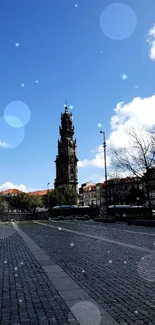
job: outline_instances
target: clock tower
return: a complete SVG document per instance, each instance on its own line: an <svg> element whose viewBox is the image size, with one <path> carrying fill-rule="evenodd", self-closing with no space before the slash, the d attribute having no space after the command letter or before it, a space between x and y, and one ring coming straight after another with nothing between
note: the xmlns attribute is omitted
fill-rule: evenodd
<svg viewBox="0 0 155 325"><path fill-rule="evenodd" d="M56 188L61 185L67 185L71 188L77 192L77 186L78 182L77 175L77 164L78 160L76 156L76 138L75 140L73 139L74 133L74 127L72 121L72 114L68 112L68 108L66 104L64 113L61 114L61 126L59 127L60 139L59 141L58 139L58 154L55 161L56 165L56 171L55 188Z"/></svg>

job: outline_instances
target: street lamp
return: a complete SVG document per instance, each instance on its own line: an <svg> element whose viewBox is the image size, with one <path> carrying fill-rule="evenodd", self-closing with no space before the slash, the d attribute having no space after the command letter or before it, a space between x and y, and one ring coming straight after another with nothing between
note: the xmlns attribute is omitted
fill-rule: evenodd
<svg viewBox="0 0 155 325"><path fill-rule="evenodd" d="M106 146L105 135L105 131L100 131L101 134L103 134L103 141L104 155L104 161L105 169L104 167L105 171L105 183L106 197L106 216L108 211L108 208L107 210L108 206L108 198L107 183L107 172L106 157Z"/></svg>
<svg viewBox="0 0 155 325"><path fill-rule="evenodd" d="M137 198L136 197L137 203L139 207L139 202L140 198L138 197Z"/></svg>
<svg viewBox="0 0 155 325"><path fill-rule="evenodd" d="M50 182L48 182L47 185L47 193L48 207L48 211L49 209L49 188Z"/></svg>

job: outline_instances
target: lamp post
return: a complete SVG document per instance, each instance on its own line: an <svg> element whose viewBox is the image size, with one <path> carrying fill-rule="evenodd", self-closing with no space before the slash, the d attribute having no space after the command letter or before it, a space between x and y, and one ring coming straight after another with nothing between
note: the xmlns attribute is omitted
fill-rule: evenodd
<svg viewBox="0 0 155 325"><path fill-rule="evenodd" d="M99 191L100 197L100 208L101 206L101 182L99 186L100 186L100 193Z"/></svg>
<svg viewBox="0 0 155 325"><path fill-rule="evenodd" d="M140 198L138 197L137 198L136 197L137 203L139 207L139 202Z"/></svg>
<svg viewBox="0 0 155 325"><path fill-rule="evenodd" d="M48 182L47 185L47 193L48 207L48 211L49 209L49 188L50 182Z"/></svg>
<svg viewBox="0 0 155 325"><path fill-rule="evenodd" d="M108 198L107 183L107 171L106 156L106 146L105 135L105 131L100 131L101 134L103 134L103 141L104 155L104 165L105 169L104 167L105 171L105 184L106 198L106 217L107 215L108 210L107 212L108 204Z"/></svg>

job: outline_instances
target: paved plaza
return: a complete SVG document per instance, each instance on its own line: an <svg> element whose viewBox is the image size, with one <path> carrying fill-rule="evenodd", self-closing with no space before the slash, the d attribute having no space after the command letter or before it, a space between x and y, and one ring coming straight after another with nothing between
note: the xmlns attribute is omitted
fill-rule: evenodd
<svg viewBox="0 0 155 325"><path fill-rule="evenodd" d="M0 324L5 325L33 324L46 325L50 324L55 325L119 325L155 325L155 228L128 226L124 223L104 224L88 221L36 221L38 222L0 223Z"/></svg>

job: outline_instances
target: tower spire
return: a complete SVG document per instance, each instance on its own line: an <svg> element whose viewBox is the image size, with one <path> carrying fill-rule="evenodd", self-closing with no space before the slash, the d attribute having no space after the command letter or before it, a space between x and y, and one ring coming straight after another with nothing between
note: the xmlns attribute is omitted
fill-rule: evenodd
<svg viewBox="0 0 155 325"><path fill-rule="evenodd" d="M67 100L68 99L65 99L65 111L68 111L67 103L68 105Z"/></svg>

